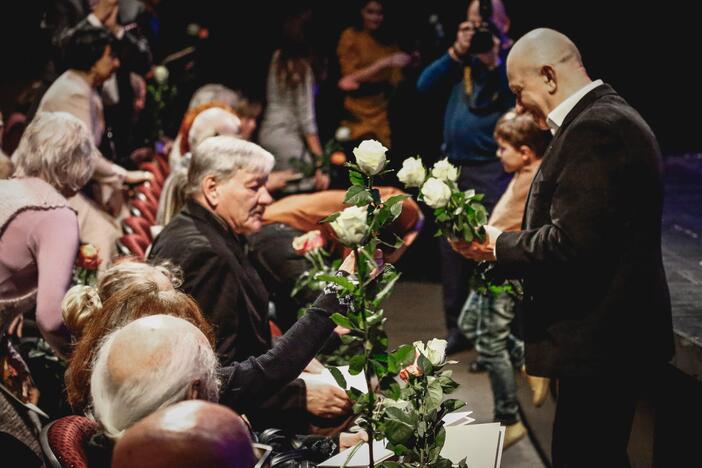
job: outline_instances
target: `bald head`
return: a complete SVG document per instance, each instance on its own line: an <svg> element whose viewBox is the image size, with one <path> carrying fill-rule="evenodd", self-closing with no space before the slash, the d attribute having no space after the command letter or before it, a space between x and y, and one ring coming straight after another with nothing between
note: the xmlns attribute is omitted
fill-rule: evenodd
<svg viewBox="0 0 702 468"><path fill-rule="evenodd" d="M517 98L517 112L530 112L541 126L545 127L546 116L564 100L577 91L591 82L583 65L579 50L569 38L560 32L546 28L540 28L531 31L523 36L513 45L506 62L509 84Z"/></svg>
<svg viewBox="0 0 702 468"><path fill-rule="evenodd" d="M557 31L546 28L540 28L531 31L519 39L513 46L508 57L508 62L516 60L522 61L535 67L539 67L547 65L554 66L561 64L570 64L577 67L582 67L582 62L580 54L574 43L565 35Z"/></svg>
<svg viewBox="0 0 702 468"><path fill-rule="evenodd" d="M231 410L223 406L207 402L191 400L179 403L160 410L143 419L131 427L117 443L114 450L112 468L163 468L198 467L227 468L252 468L255 464L255 459L248 429L242 419Z"/></svg>
<svg viewBox="0 0 702 468"><path fill-rule="evenodd" d="M207 339L199 329L185 320L167 315L152 315L134 321L107 336L97 353L91 377L91 394L95 416L107 435L118 439L125 430L138 420L165 406L187 399L196 398L216 400L218 395L218 382L216 377L217 359Z"/></svg>

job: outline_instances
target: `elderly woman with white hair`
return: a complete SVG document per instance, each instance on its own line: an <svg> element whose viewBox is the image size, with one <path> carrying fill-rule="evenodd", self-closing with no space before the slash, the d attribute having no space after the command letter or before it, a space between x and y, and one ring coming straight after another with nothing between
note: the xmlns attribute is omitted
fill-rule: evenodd
<svg viewBox="0 0 702 468"><path fill-rule="evenodd" d="M186 188L187 200L184 208L163 230L155 240L149 256L174 263L184 271L183 290L194 297L216 329L216 349L224 366L245 360L249 357L263 354L271 348L271 336L268 321L268 292L248 254L246 236L261 230L263 211L273 201L265 185L274 163L273 156L258 145L232 137L219 136L206 139L193 150ZM289 428L296 431L307 431L306 414L334 418L348 413L350 405L345 392L333 386L306 384L297 379L258 409L248 414L254 426L259 428L283 422L297 425Z"/></svg>
<svg viewBox="0 0 702 468"><path fill-rule="evenodd" d="M64 355L71 336L62 321L61 301L71 282L73 267L79 247L79 228L76 214L66 200L87 183L93 172L95 147L88 132L79 120L66 112L39 113L26 130L12 159L16 167L13 179L0 180L0 357L4 366L9 366L10 372L3 371L0 404L0 431L7 432L33 449L38 449L38 444L18 418L13 418L13 406L4 399L6 391L23 403L37 403L37 395L28 368L12 345L11 335L20 333L23 314L34 310L38 327L42 335L57 354Z"/></svg>

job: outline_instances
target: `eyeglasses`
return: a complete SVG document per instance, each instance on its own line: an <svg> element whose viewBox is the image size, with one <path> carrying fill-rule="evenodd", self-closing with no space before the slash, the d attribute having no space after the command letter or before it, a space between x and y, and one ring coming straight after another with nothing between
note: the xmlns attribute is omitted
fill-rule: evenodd
<svg viewBox="0 0 702 468"><path fill-rule="evenodd" d="M264 444L254 442L252 444L257 461L253 468L269 468L270 465L269 460L274 447Z"/></svg>

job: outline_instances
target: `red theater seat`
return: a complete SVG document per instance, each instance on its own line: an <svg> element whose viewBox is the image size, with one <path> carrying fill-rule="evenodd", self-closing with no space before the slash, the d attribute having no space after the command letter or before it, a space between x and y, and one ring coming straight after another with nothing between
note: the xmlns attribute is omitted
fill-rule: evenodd
<svg viewBox="0 0 702 468"><path fill-rule="evenodd" d="M62 468L66 467L77 468L88 468L88 462L86 448L91 437L98 429L97 423L84 416L70 415L59 419L50 423L43 428L40 437L41 448L47 461L47 466L54 468Z"/></svg>

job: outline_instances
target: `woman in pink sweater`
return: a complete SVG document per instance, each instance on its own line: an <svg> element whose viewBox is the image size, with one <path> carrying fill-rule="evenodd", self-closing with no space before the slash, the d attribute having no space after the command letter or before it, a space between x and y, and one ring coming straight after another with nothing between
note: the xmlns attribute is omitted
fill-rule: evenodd
<svg viewBox="0 0 702 468"><path fill-rule="evenodd" d="M66 354L70 336L62 321L61 302L71 282L73 267L79 247L79 232L76 214L69 206L66 198L75 194L91 178L94 168L93 154L96 150L89 133L78 119L64 112L51 113L39 113L27 128L13 157L15 168L13 179L0 181L0 361L2 365L0 399L0 430L8 433L36 451L39 447L31 432L21 425L22 419L11 417L17 406L8 402L36 403L37 396L27 367L14 347L11 335L19 333L23 314L35 311L37 325L42 335L59 357Z"/></svg>

